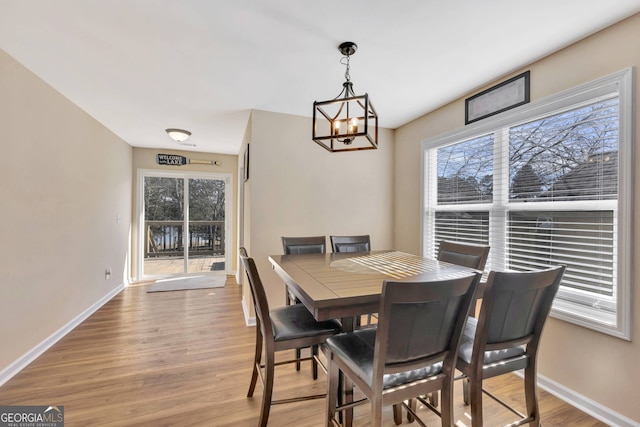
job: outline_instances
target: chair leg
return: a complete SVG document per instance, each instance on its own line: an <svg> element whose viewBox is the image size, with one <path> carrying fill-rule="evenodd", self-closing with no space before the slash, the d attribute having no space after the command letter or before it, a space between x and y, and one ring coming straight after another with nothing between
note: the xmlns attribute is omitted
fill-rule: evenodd
<svg viewBox="0 0 640 427"><path fill-rule="evenodd" d="M430 403L435 407L437 407L439 403L439 395L437 391L434 392L430 393L429 392L428 398Z"/></svg>
<svg viewBox="0 0 640 427"><path fill-rule="evenodd" d="M393 411L394 421L396 425L400 425L402 422L402 406L399 404L394 404L393 407Z"/></svg>
<svg viewBox="0 0 640 427"><path fill-rule="evenodd" d="M471 409L470 411L471 415L472 427L483 427L483 418L482 395L482 380L473 380L469 379L469 390Z"/></svg>
<svg viewBox="0 0 640 427"><path fill-rule="evenodd" d="M311 363L312 361L312 376L314 380L317 380L318 376L318 363L315 357L319 356L318 355L318 345L313 345L311 348L311 352L312 358Z"/></svg>
<svg viewBox="0 0 640 427"><path fill-rule="evenodd" d="M352 381L345 375L342 375L342 387L344 388L343 397L343 404L347 405L353 402L353 390L354 386ZM353 408L350 408L343 411L343 420L344 426L351 427L353 424Z"/></svg>
<svg viewBox="0 0 640 427"><path fill-rule="evenodd" d="M285 287L285 305L288 306L292 304L293 302L288 287ZM299 349L295 349L295 356L296 360L301 358L301 349L297 348ZM296 371L300 371L301 367L301 364L299 360L297 360L296 363ZM317 378L317 374L314 378L314 379Z"/></svg>
<svg viewBox="0 0 640 427"><path fill-rule="evenodd" d="M534 419L529 423L530 427L540 427L541 423L537 397L536 370L535 368L526 368L525 373L524 380L525 396L528 416L532 417Z"/></svg>
<svg viewBox="0 0 640 427"><path fill-rule="evenodd" d="M470 404L470 398L469 383L469 379L467 378L463 378L463 397L464 405L467 406Z"/></svg>
<svg viewBox="0 0 640 427"><path fill-rule="evenodd" d="M445 384L440 392L441 396L440 402L441 406L440 410L441 416L441 426L453 426L454 419L453 404L453 381L451 380ZM432 394L437 396L437 391Z"/></svg>
<svg viewBox="0 0 640 427"><path fill-rule="evenodd" d="M333 352L327 355L328 363L327 369L328 373L327 390L327 396L326 400L327 404L327 408L326 427L333 427L333 420L335 419L336 409L338 402L338 398L340 387L339 374L339 370L335 363L332 363Z"/></svg>
<svg viewBox="0 0 640 427"><path fill-rule="evenodd" d="M291 305L293 301L290 293L288 287L285 287L285 305L287 306ZM297 348L299 349L295 349L295 356L296 360L301 358L301 349ZM300 361L298 360L296 362L296 371L300 371L301 365Z"/></svg>
<svg viewBox="0 0 640 427"><path fill-rule="evenodd" d="M246 397L252 397L255 389L256 384L258 379L262 353L262 335L259 328L261 326L257 325L255 351L253 366L252 376L248 392Z"/></svg>
<svg viewBox="0 0 640 427"><path fill-rule="evenodd" d="M275 354L266 354L265 361L265 368L263 397L261 410L259 424L260 427L266 427L267 425L271 404L273 392L274 378Z"/></svg>
<svg viewBox="0 0 640 427"><path fill-rule="evenodd" d="M371 427L382 427L382 396L373 396L371 404Z"/></svg>

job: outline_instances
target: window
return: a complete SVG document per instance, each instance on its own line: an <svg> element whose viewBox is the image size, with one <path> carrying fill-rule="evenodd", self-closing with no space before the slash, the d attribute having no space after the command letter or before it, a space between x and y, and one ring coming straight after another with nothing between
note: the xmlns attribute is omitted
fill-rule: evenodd
<svg viewBox="0 0 640 427"><path fill-rule="evenodd" d="M423 143L424 159L424 186L423 253L435 257L440 240L451 240L492 246L486 269L521 271L540 269L560 264L568 266L551 316L630 340L631 292L631 245L633 166L632 119L632 70L629 69L543 100L532 103Z"/></svg>

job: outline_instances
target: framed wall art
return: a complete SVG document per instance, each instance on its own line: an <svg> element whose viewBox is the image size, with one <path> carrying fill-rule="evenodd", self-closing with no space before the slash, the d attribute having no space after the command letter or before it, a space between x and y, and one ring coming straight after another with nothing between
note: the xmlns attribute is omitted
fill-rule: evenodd
<svg viewBox="0 0 640 427"><path fill-rule="evenodd" d="M249 144L248 144L244 152L243 168L244 170L244 181L247 181L249 178Z"/></svg>
<svg viewBox="0 0 640 427"><path fill-rule="evenodd" d="M465 100L465 125L505 111L530 102L530 71L525 72L475 95Z"/></svg>

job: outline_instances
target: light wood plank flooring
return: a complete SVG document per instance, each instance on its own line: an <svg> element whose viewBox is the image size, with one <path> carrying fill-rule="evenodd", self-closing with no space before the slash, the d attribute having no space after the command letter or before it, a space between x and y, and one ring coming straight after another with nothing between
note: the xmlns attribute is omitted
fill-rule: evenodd
<svg viewBox="0 0 640 427"><path fill-rule="evenodd" d="M131 285L30 365L0 388L0 405L64 405L66 426L256 426L259 413L261 394L260 385L254 398L245 398L251 371L255 329L245 326L241 305L241 289L230 276L224 288L154 293L146 293L149 283ZM309 402L273 406L268 425L307 427L324 425L324 399ZM566 404L541 390L540 402L544 427L565 426L593 427L605 425ZM298 373L292 364L277 368L275 398L325 391L325 377L313 382L308 364ZM488 382L488 389L512 402L523 402L519 378L510 374L504 379L493 379ZM485 426L496 426L514 421L510 413L488 399L485 403ZM456 384L456 419L460 425L469 426L468 408L462 405L461 384ZM354 426L367 427L369 406L356 408ZM439 419L421 409L429 425L440 426ZM391 411L387 409L385 425L393 426Z"/></svg>

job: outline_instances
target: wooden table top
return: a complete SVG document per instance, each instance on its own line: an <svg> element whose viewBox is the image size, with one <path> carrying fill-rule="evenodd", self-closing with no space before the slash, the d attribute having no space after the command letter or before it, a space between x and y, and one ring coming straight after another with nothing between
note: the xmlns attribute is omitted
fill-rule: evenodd
<svg viewBox="0 0 640 427"><path fill-rule="evenodd" d="M379 307L383 280L403 281L440 280L465 276L476 271L471 269L398 251L387 250L366 252L286 255L273 255L268 257L275 271L287 285L291 291L309 310L318 321L336 318L344 318L377 312Z"/></svg>

